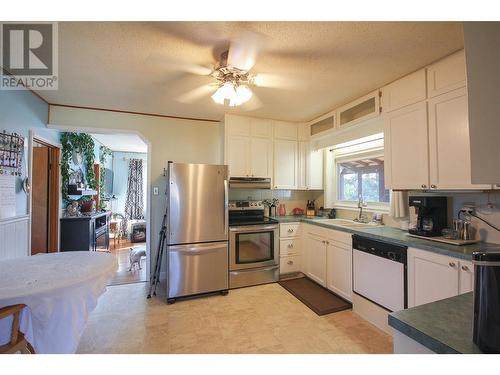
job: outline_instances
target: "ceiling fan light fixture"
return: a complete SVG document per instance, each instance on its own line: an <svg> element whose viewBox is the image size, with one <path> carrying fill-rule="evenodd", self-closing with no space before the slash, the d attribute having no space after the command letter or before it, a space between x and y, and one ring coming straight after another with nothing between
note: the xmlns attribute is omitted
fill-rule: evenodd
<svg viewBox="0 0 500 375"><path fill-rule="evenodd" d="M247 87L249 86L242 85L238 85L236 89L236 94L234 98L230 100L229 106L237 106L242 104L248 101L252 96L252 91Z"/></svg>
<svg viewBox="0 0 500 375"><path fill-rule="evenodd" d="M225 100L233 100L236 96L236 91L233 82L227 81L222 85L220 86L212 96L212 98L216 103L220 104L224 104Z"/></svg>

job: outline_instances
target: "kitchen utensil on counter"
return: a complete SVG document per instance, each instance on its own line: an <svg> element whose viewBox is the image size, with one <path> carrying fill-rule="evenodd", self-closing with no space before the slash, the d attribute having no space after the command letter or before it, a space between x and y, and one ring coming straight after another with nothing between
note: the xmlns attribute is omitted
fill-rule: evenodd
<svg viewBox="0 0 500 375"><path fill-rule="evenodd" d="M336 217L336 209L331 209L328 215L328 218L333 219L337 218Z"/></svg>
<svg viewBox="0 0 500 375"><path fill-rule="evenodd" d="M474 239L475 235L475 230L470 221L464 221L463 224L462 239L465 240L470 240Z"/></svg>
<svg viewBox="0 0 500 375"><path fill-rule="evenodd" d="M301 208L296 207L296 208L293 209L292 212L293 215L304 215L304 210Z"/></svg>
<svg viewBox="0 0 500 375"><path fill-rule="evenodd" d="M454 219L453 222L453 228L456 233L456 238L460 239L464 238L463 237L464 221L460 219Z"/></svg>
<svg viewBox="0 0 500 375"><path fill-rule="evenodd" d="M446 239L458 239L458 234L456 230L451 228L446 228L442 230L442 236Z"/></svg>
<svg viewBox="0 0 500 375"><path fill-rule="evenodd" d="M447 197L435 196L409 196L410 216L410 222L408 232L413 235L428 237L440 236L442 230L447 226Z"/></svg>
<svg viewBox="0 0 500 375"><path fill-rule="evenodd" d="M316 213L315 206L315 200L309 200L307 201L306 212L306 216L309 217L314 217Z"/></svg>

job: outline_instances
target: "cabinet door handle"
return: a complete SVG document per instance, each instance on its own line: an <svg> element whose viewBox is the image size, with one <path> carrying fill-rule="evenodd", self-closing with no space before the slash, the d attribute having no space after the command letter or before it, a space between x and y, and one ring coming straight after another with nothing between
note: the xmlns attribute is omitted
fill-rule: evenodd
<svg viewBox="0 0 500 375"><path fill-rule="evenodd" d="M292 233L295 231L292 229L288 229L288 233Z"/></svg>
<svg viewBox="0 0 500 375"><path fill-rule="evenodd" d="M293 244L288 244L287 248L288 247L289 248L293 248Z"/></svg>
<svg viewBox="0 0 500 375"><path fill-rule="evenodd" d="M329 241L326 241L326 244L330 244Z"/></svg>
<svg viewBox="0 0 500 375"><path fill-rule="evenodd" d="M293 265L293 261L290 260L286 263L289 265Z"/></svg>
<svg viewBox="0 0 500 375"><path fill-rule="evenodd" d="M469 270L468 266L464 265L463 264L461 268L463 269L461 270L468 271Z"/></svg>
<svg viewBox="0 0 500 375"><path fill-rule="evenodd" d="M449 262L449 266L451 267L455 267L457 265L453 262Z"/></svg>
<svg viewBox="0 0 500 375"><path fill-rule="evenodd" d="M437 188L437 186L433 184L431 184L431 188Z"/></svg>
<svg viewBox="0 0 500 375"><path fill-rule="evenodd" d="M425 189L426 187L427 189L427 185L423 184L420 186Z"/></svg>

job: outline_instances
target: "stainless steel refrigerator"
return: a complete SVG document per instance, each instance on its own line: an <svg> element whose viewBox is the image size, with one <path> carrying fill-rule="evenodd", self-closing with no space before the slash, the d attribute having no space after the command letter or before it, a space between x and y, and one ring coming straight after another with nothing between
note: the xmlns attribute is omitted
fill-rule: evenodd
<svg viewBox="0 0 500 375"><path fill-rule="evenodd" d="M179 297L219 291L226 295L228 288L228 168L224 165L187 164L168 162L167 173L168 180L167 193L167 254L168 272L167 301L172 304Z"/></svg>

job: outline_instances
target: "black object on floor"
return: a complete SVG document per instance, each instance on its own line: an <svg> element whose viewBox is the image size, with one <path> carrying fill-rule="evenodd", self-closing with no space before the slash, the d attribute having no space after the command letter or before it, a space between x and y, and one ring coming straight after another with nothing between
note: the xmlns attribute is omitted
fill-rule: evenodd
<svg viewBox="0 0 500 375"><path fill-rule="evenodd" d="M339 297L325 288L306 277L284 280L278 282L279 284L318 315L320 316L352 308L352 304Z"/></svg>

